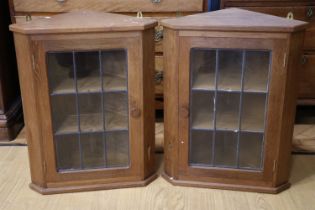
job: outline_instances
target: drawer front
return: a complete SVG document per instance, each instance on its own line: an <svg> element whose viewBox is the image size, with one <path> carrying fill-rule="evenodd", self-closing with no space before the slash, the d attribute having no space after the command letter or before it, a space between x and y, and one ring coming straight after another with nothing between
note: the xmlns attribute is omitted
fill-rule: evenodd
<svg viewBox="0 0 315 210"><path fill-rule="evenodd" d="M292 18L299 20L306 21L310 22L315 20L315 6L287 6L283 7L242 7L242 8L253 11L264 13L277 16L284 17L288 17L289 14L292 14Z"/></svg>
<svg viewBox="0 0 315 210"><path fill-rule="evenodd" d="M304 49L307 50L314 50L315 48L315 21L314 21L312 22L311 22L309 27L308 28L305 33L304 44Z"/></svg>
<svg viewBox="0 0 315 210"><path fill-rule="evenodd" d="M41 0L13 0L14 6L16 12L65 12L73 10L81 9L85 9L98 11L119 12L136 12L140 11L145 12L172 12L181 11L185 12L194 11L203 11L203 0L132 0L134 1L126 0L91 0L87 1L81 0L47 0L44 2Z"/></svg>
<svg viewBox="0 0 315 210"><path fill-rule="evenodd" d="M315 98L315 54L305 54L303 60L303 66L300 70L299 73L300 77L299 88L299 98Z"/></svg>

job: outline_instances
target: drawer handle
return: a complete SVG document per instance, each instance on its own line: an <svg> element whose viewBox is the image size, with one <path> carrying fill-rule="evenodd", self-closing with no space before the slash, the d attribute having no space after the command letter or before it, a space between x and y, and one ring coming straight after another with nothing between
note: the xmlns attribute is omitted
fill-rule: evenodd
<svg viewBox="0 0 315 210"><path fill-rule="evenodd" d="M307 13L307 17L310 18L313 16L313 8L309 7L311 8L308 8Z"/></svg>
<svg viewBox="0 0 315 210"><path fill-rule="evenodd" d="M155 4L159 4L161 0L151 0L151 2Z"/></svg>
<svg viewBox="0 0 315 210"><path fill-rule="evenodd" d="M157 42L161 41L163 38L163 29L164 28L160 27L156 29L155 32L154 40Z"/></svg>
<svg viewBox="0 0 315 210"><path fill-rule="evenodd" d="M161 71L156 71L155 76L155 80L156 84L160 84L163 80L163 72Z"/></svg>
<svg viewBox="0 0 315 210"><path fill-rule="evenodd" d="M287 15L287 19L292 19L290 20L294 19L294 15L293 12L289 12Z"/></svg>
<svg viewBox="0 0 315 210"><path fill-rule="evenodd" d="M32 20L32 16L29 14L25 16L26 22L27 22Z"/></svg>
<svg viewBox="0 0 315 210"><path fill-rule="evenodd" d="M307 58L304 54L301 59L301 64L303 65L307 63Z"/></svg>
<svg viewBox="0 0 315 210"><path fill-rule="evenodd" d="M137 14L137 18L143 18L143 13L140 11L138 11Z"/></svg>
<svg viewBox="0 0 315 210"><path fill-rule="evenodd" d="M67 0L55 0L59 3L63 3Z"/></svg>

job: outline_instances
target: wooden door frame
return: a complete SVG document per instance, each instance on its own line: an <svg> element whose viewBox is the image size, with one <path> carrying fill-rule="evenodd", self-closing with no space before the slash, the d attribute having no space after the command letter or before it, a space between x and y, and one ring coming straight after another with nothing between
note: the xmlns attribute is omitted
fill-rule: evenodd
<svg viewBox="0 0 315 210"><path fill-rule="evenodd" d="M215 183L216 182L223 182L227 184L240 184L249 185L253 184L263 186L272 186L272 182L274 173L274 163L277 159L278 147L280 140L282 119L281 119L284 100L283 94L286 84L285 78L287 73L286 68L283 64L287 50L287 36L283 34L268 35L268 39L262 34L249 33L197 32L184 31L180 33L179 43L180 47L179 52L181 61L179 65L179 158L179 172L178 176L180 180L196 180ZM247 49L264 49L272 51L272 62L270 74L268 102L267 109L268 109L266 121L263 171L261 172L239 169L198 168L191 168L188 163L189 139L189 115L190 81L189 77L190 73L190 61L189 56L191 48L208 48Z"/></svg>
<svg viewBox="0 0 315 210"><path fill-rule="evenodd" d="M71 186L84 183L89 184L107 183L127 181L136 181L141 180L141 170L143 167L143 160L142 147L143 137L137 133L142 130L143 118L132 114L135 108L134 106L142 103L143 98L142 94L142 62L135 62L140 59L142 51L141 46L142 37L140 32L127 32L125 33L115 33L95 34L61 35L55 35L41 36L43 35L32 36L32 44L34 57L36 81L38 87L42 87L37 91L42 103L39 110L42 124L42 145L44 157L45 178L47 183L47 187L52 187ZM50 51L83 50L92 50L123 49L127 49L128 61L128 92L129 114L129 149L130 167L126 169L100 169L71 172L58 173L56 167L55 149L53 141L52 118L48 83L48 79L46 63L46 52Z"/></svg>

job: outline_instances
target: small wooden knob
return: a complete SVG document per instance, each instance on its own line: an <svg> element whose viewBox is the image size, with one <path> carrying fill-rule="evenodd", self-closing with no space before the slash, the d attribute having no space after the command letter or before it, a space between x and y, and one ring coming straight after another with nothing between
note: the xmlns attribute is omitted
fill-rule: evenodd
<svg viewBox="0 0 315 210"><path fill-rule="evenodd" d="M184 107L181 107L180 112L181 116L185 117L183 118L188 118L189 116L189 111L188 107L184 106L186 107L182 106Z"/></svg>
<svg viewBox="0 0 315 210"><path fill-rule="evenodd" d="M141 110L137 108L133 108L132 110L131 108L131 116L135 118L139 118L141 115Z"/></svg>

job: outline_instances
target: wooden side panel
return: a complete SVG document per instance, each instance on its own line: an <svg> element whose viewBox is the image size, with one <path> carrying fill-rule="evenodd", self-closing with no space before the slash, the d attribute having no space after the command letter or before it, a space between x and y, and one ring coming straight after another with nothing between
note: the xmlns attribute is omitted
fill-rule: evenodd
<svg viewBox="0 0 315 210"><path fill-rule="evenodd" d="M289 177L289 173L291 168L291 153L293 130L295 114L296 101L297 97L298 73L297 68L298 70L301 64L300 60L302 53L302 49L304 38L304 32L299 32L291 35L291 39L289 43L289 50L287 58L287 68L286 85L284 95L284 104L282 118L281 135L279 145L278 160L276 166L277 171L275 179L275 187L288 181Z"/></svg>
<svg viewBox="0 0 315 210"><path fill-rule="evenodd" d="M315 67L314 69L315 63L315 54L305 54L305 62L300 70L299 69L298 76L300 77L299 88L299 97L306 98L315 98L315 82L314 84L315 78Z"/></svg>
<svg viewBox="0 0 315 210"><path fill-rule="evenodd" d="M178 150L178 118L179 114L178 107L178 100L179 95L178 90L178 61L179 56L178 43L178 32L165 28L164 31L164 96L164 127L165 125L164 134L164 149L165 171L168 176L177 178Z"/></svg>
<svg viewBox="0 0 315 210"><path fill-rule="evenodd" d="M15 9L15 11L20 12L67 12L73 10L81 10L79 9L113 12L136 12L140 11L145 12L161 12L194 11L203 11L203 0L162 0L156 3L150 0L133 0L132 3L128 0L92 0L88 1L82 0L68 0L64 1L48 0L43 3L42 0L13 0Z"/></svg>
<svg viewBox="0 0 315 210"><path fill-rule="evenodd" d="M30 39L26 35L16 34L14 36L15 40L16 52L18 60L19 77L20 81L22 97L24 115L26 127L26 131L28 147L31 175L32 182L38 186L45 187L45 167L44 160L42 152L43 136L42 132L40 118L41 120L40 113L35 110L39 110L39 106L38 102L42 101L38 96L37 90L41 88L35 85L36 76L34 73L33 68L35 64L30 53L28 52L33 52Z"/></svg>
<svg viewBox="0 0 315 210"><path fill-rule="evenodd" d="M155 158L154 154L155 150L155 105L154 107L155 102L154 91L155 86L154 77L154 29L150 29L143 32L142 44L143 44L143 95L143 124L144 138L143 136L144 142L143 146L144 148L144 179L154 173L155 167Z"/></svg>

